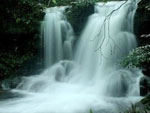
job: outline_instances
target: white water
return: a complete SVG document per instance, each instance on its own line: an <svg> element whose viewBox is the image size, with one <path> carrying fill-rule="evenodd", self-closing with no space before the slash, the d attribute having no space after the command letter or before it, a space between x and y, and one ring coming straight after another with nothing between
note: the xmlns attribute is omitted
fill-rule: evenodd
<svg viewBox="0 0 150 113"><path fill-rule="evenodd" d="M127 55L130 51L136 47L136 42L135 37L133 33L133 22L134 16L137 6L135 2L128 1L125 5L123 0L122 2L111 2L104 4L100 3L95 6L95 13L89 17L86 27L78 41L76 51L72 53L73 41L74 39L72 30L63 13L65 8L57 8L47 9L45 18L44 33L45 59L45 63L47 68L42 74L34 76L24 78L24 83L23 87L16 89L11 92L17 92L24 95L23 97L17 98L12 99L0 102L0 113L89 113L90 109L92 109L94 113L118 113L126 109L133 103L137 102L140 99L139 94L139 81L141 74L140 70L136 69L132 70L122 68L121 66L117 65L120 60ZM121 8L113 13L110 18L110 20L106 18L106 23L104 24L104 20L108 14L109 15L112 10L117 9L122 4L124 4Z"/></svg>
<svg viewBox="0 0 150 113"><path fill-rule="evenodd" d="M68 23L64 14L65 7L61 7L59 8L55 7L46 10L46 13L44 21L44 29L43 27L44 35L44 51L45 63L46 67L48 67L61 60L68 59L72 59L72 46L74 38L73 35L73 31L70 24Z"/></svg>

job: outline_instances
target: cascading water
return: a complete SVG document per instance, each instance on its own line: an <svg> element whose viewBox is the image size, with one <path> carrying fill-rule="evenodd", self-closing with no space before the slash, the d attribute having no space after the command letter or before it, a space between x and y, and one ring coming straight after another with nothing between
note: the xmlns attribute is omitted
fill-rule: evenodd
<svg viewBox="0 0 150 113"><path fill-rule="evenodd" d="M71 59L72 57L72 52L73 36L73 31L70 24L68 23L64 14L63 14L65 10L65 7L61 7L61 8L54 7L46 10L46 15L45 15L43 32L44 36L44 50L45 56L44 54L45 59L45 63L46 67L50 66L55 63L61 60L66 59Z"/></svg>
<svg viewBox="0 0 150 113"><path fill-rule="evenodd" d="M0 113L89 113L90 109L92 109L94 113L118 113L126 109L133 103L140 99L139 94L139 81L141 74L140 70L136 69L125 69L118 65L118 62L124 57L133 49L136 47L136 42L135 37L133 33L133 22L134 16L137 6L137 1L128 0L130 1L115 2L101 3L96 4L95 9L95 13L90 16L86 27L78 41L76 50L72 55L73 37L73 33L70 24L67 22L63 13L66 8L53 8L47 9L45 18L44 23L44 36L45 58L45 63L47 68L42 74L34 76L24 78L22 87L11 91L11 92L22 94L22 97L14 98L0 102Z"/></svg>

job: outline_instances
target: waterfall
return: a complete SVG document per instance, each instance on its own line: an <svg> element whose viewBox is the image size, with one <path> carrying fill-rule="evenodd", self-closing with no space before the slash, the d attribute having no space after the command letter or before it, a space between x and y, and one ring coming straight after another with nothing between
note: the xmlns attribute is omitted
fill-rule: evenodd
<svg viewBox="0 0 150 113"><path fill-rule="evenodd" d="M65 7L59 7L61 8L54 7L52 8L48 8L46 11L46 13L44 21L43 33L41 34L44 34L44 50L45 66L48 67L61 60L66 59L71 59L72 57L72 46L74 38L73 33L73 31L70 24L68 23L64 14L63 14L65 10Z"/></svg>
<svg viewBox="0 0 150 113"><path fill-rule="evenodd" d="M56 7L47 9L44 21L43 30L42 29L44 36L43 40L44 46L44 52L45 64L46 68L44 72L39 75L36 75L28 77L24 77L22 84L18 88L11 91L11 92L20 94L20 96L18 97L2 101L0 101L0 113L89 113L91 108L94 113L118 113L123 111L128 108L131 104L136 102L141 99L139 92L139 80L142 75L141 71L138 69L127 69L119 65L119 63L124 57L128 55L130 51L137 47L136 39L134 34L133 23L135 12L137 8L137 0L129 0L127 1L114 2L102 3L97 3L95 6L95 13L90 16L86 26L78 40L76 48L74 48L74 35L71 26L68 22L65 15L65 7Z"/></svg>

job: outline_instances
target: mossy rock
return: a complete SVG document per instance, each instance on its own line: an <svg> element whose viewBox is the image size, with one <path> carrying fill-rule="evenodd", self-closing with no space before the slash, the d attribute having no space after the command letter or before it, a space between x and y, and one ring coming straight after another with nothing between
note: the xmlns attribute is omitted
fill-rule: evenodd
<svg viewBox="0 0 150 113"><path fill-rule="evenodd" d="M67 9L67 16L68 20L71 24L74 30L76 35L78 36L80 35L82 31L89 16L94 13L94 2L88 1L79 1L77 2L73 2L71 3L71 7Z"/></svg>

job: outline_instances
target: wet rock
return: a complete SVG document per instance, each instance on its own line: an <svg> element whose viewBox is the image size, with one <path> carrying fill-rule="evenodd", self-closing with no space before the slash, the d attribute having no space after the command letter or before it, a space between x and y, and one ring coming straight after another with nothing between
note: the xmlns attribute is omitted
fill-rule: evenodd
<svg viewBox="0 0 150 113"><path fill-rule="evenodd" d="M0 82L0 89L7 90L13 89L17 87L21 82L22 81L20 77L15 78L11 79L11 78L4 80Z"/></svg>
<svg viewBox="0 0 150 113"><path fill-rule="evenodd" d="M150 91L150 78L149 77L145 77L145 76L141 78L140 81L140 95L143 96L147 95Z"/></svg>
<svg viewBox="0 0 150 113"><path fill-rule="evenodd" d="M148 93L148 89L146 87L140 86L140 95L142 96L146 96Z"/></svg>
<svg viewBox="0 0 150 113"><path fill-rule="evenodd" d="M0 90L0 101L6 100L6 99L19 98L23 97L25 95L22 95L18 93L13 93L9 90Z"/></svg>
<svg viewBox="0 0 150 113"><path fill-rule="evenodd" d="M13 89L17 87L20 82L21 84L22 79L21 81L21 78L14 78L11 82L10 86L11 84L10 88Z"/></svg>
<svg viewBox="0 0 150 113"><path fill-rule="evenodd" d="M150 70L142 70L142 72L145 76L150 77Z"/></svg>
<svg viewBox="0 0 150 113"><path fill-rule="evenodd" d="M9 90L6 90L0 89L0 95L3 94L7 93Z"/></svg>
<svg viewBox="0 0 150 113"><path fill-rule="evenodd" d="M150 78L144 76L144 78L143 76L140 80L140 86L149 87L149 84Z"/></svg>

